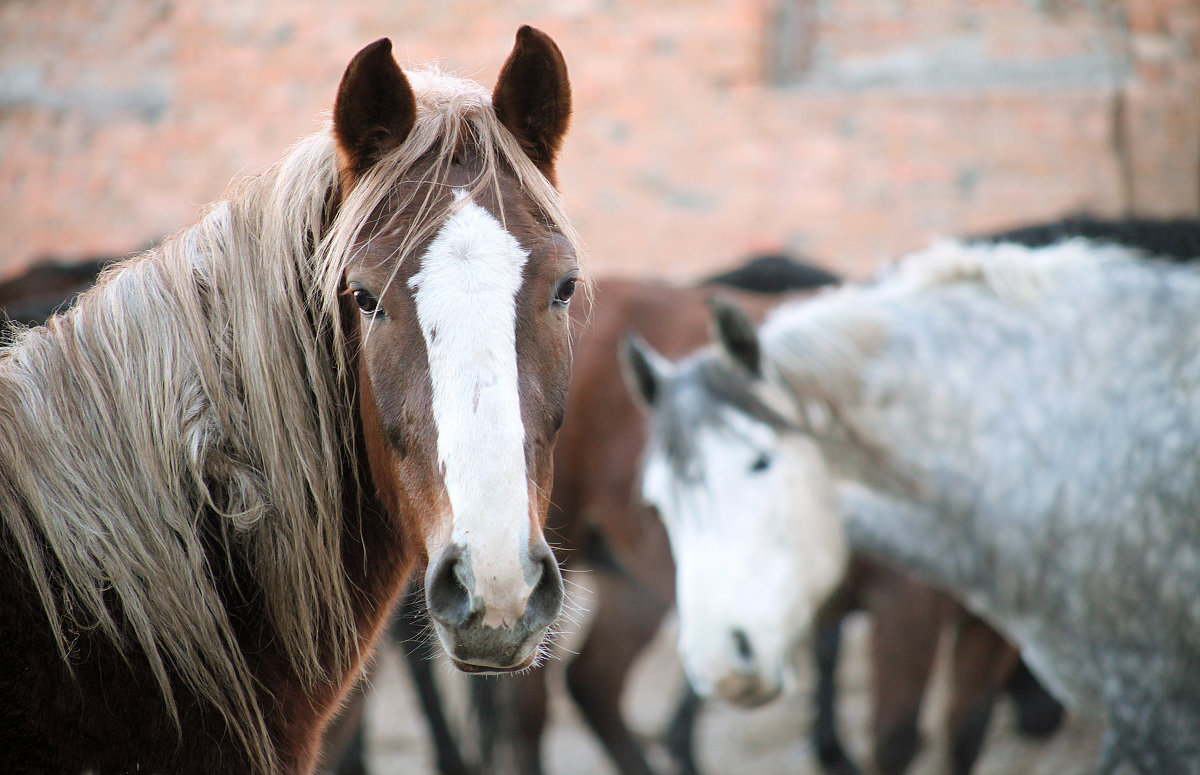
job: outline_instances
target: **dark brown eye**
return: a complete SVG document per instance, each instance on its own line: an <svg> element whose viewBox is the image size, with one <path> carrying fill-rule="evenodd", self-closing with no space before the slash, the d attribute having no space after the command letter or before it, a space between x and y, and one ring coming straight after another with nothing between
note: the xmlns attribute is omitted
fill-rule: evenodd
<svg viewBox="0 0 1200 775"><path fill-rule="evenodd" d="M574 294L579 278L572 276L561 281L556 290L554 300L555 304L563 306L567 305Z"/></svg>
<svg viewBox="0 0 1200 775"><path fill-rule="evenodd" d="M355 302L364 315L375 315L379 310L378 300L368 291L362 288L352 288L352 294Z"/></svg>

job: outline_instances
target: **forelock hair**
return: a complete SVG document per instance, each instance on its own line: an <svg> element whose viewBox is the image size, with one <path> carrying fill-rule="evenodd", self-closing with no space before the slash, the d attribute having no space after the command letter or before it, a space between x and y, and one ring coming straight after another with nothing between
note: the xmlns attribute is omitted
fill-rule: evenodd
<svg viewBox="0 0 1200 775"><path fill-rule="evenodd" d="M758 380L712 347L700 352L681 365L679 372L671 378L662 401L663 411L654 412L654 421L666 455L677 475L685 479L694 476L690 469L696 459L698 430L702 427L727 429L724 414L731 408L771 428L778 434L798 429L791 420L765 402L757 390Z"/></svg>

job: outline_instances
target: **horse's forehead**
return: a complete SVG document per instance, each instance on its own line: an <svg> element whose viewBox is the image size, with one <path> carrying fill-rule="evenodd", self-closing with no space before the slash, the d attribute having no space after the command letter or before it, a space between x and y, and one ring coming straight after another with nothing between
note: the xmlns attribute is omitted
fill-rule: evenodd
<svg viewBox="0 0 1200 775"><path fill-rule="evenodd" d="M487 212L510 233L527 249L531 248L531 243L544 237L549 228L530 214L535 208L532 198L511 174L502 169L495 170L491 175L473 154L468 153L463 163L455 164L448 170L444 187L455 201L460 200L465 193L469 192L470 201ZM487 179L487 185L477 185L481 179Z"/></svg>
<svg viewBox="0 0 1200 775"><path fill-rule="evenodd" d="M425 253L430 244L464 209L464 200L486 213L527 250L548 238L552 230L547 224L531 214L537 210L531 197L511 175L499 169L490 175L471 154L466 154L466 161L452 163L443 172L435 174L416 174L411 178L397 182L389 194L381 200L373 217L377 226L364 235L359 255L366 266L395 267L397 261L407 262ZM489 231L493 224L478 217L478 212L474 210L466 220L478 227L485 225ZM413 235L425 235L414 242Z"/></svg>
<svg viewBox="0 0 1200 775"><path fill-rule="evenodd" d="M722 445L747 441L762 433L751 429L760 424L735 404L721 401L697 375L684 373L669 387L660 424L660 452L681 479L690 480L703 477L702 467L713 463L713 453L721 450Z"/></svg>
<svg viewBox="0 0 1200 775"><path fill-rule="evenodd" d="M716 417L711 411L713 404L707 397L701 386L677 376L667 387L661 404L658 418L659 440L667 456L673 463L680 464L685 463L695 446L695 441L700 425L715 421Z"/></svg>
<svg viewBox="0 0 1200 775"><path fill-rule="evenodd" d="M648 451L643 483L643 493L664 511L664 517L673 524L697 527L710 523L712 517L740 497L736 477L748 469L746 463L749 454L757 454L769 445L774 433L771 427L732 406L704 400L693 394L691 411L678 414L672 419L672 428ZM676 393L674 400L683 397Z"/></svg>
<svg viewBox="0 0 1200 775"><path fill-rule="evenodd" d="M428 312L444 318L444 323L464 324L476 313L504 314L499 309L513 305L530 254L495 216L472 198L465 189L454 189L452 210L418 259L420 265L407 284L428 306ZM472 307L447 308L439 305L465 304ZM419 304L419 314L425 310Z"/></svg>

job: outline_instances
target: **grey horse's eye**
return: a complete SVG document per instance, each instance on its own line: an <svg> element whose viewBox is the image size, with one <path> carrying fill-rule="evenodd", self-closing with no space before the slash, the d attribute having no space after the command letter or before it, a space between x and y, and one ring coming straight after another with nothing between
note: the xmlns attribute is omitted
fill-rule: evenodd
<svg viewBox="0 0 1200 775"><path fill-rule="evenodd" d="M750 466L750 471L754 473L759 473L764 472L769 469L772 463L772 458L766 453L761 453Z"/></svg>

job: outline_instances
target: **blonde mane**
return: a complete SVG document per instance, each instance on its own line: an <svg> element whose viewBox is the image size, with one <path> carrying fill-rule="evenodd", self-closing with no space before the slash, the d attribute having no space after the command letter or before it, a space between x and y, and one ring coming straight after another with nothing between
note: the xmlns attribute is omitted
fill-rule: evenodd
<svg viewBox="0 0 1200 775"><path fill-rule="evenodd" d="M307 684L333 680L320 660L332 643L338 672L354 662L358 640L340 553L344 502L362 483L341 481L343 470L355 470L350 379L354 355L347 347L337 305L345 268L380 213L403 211L419 179L443 180L461 142L478 148L485 166L475 189L497 184L501 170L511 173L553 226L577 244L556 192L494 116L488 93L475 84L430 71L409 74L418 98L418 121L406 142L369 171L340 203L335 145L329 127L301 141L274 167L237 185L198 222L153 250L113 269L71 310L42 328L24 331L0 353L0 513L49 620L64 661L72 662L74 634L98 628L117 645L142 651L178 724L170 676L175 675L221 713L259 771L279 769L254 681L207 562L204 543L213 541L254 575L261 601L272 637ZM427 197L399 255L407 253L444 218ZM208 510L218 515L220 536L201 535L201 515Z"/></svg>

